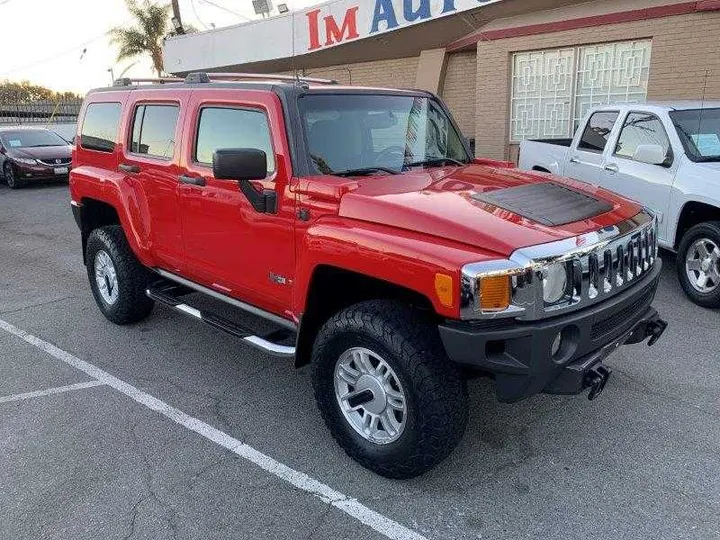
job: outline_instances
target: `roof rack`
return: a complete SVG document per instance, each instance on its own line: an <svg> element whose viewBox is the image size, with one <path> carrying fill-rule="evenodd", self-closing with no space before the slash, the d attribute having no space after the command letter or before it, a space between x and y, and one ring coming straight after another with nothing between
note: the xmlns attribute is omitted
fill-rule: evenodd
<svg viewBox="0 0 720 540"><path fill-rule="evenodd" d="M339 83L336 80L319 78L294 76L292 75L279 75L256 73L221 73L193 72L188 74L185 78L177 77L137 78L121 78L114 80L113 87L121 87L130 86L134 84L149 83L161 84L174 83L196 84L209 83L213 81L268 80L274 80L298 83L308 83L334 85Z"/></svg>
<svg viewBox="0 0 720 540"><path fill-rule="evenodd" d="M117 87L130 86L134 84L141 83L157 83L161 84L170 83L180 83L184 82L184 78L174 77L160 77L158 78L119 78L114 81L113 86Z"/></svg>
<svg viewBox="0 0 720 540"><path fill-rule="evenodd" d="M257 73L233 73L195 72L187 75L184 82L188 84L208 83L214 80L224 80L228 81L241 80L277 80L282 81L333 85L338 83L336 80L319 78L295 76L293 75L281 75Z"/></svg>

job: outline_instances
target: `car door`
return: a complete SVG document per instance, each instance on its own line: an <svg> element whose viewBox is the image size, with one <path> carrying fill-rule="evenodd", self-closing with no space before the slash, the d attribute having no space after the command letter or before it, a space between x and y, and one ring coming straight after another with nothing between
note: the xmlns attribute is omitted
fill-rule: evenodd
<svg viewBox="0 0 720 540"><path fill-rule="evenodd" d="M238 98L244 92L212 90L193 97L187 128L190 136L184 150L183 172L178 180L183 227L183 243L189 279L220 292L281 315L290 307L294 265L293 235L295 211L294 196L288 189L291 173L289 153L279 98L271 93L246 92L248 99ZM275 190L279 199L276 214L257 211L242 192L238 181L216 179L213 175L212 163L214 151L222 148L254 148L264 150L267 156L268 172L266 179L250 182L256 190Z"/></svg>
<svg viewBox="0 0 720 540"><path fill-rule="evenodd" d="M648 112L630 111L623 120L616 144L606 152L606 160L603 168L601 184L604 187L636 201L647 207L657 214L661 222L659 236L661 240L666 240L664 217L667 213L667 207L679 160L674 158L670 141L662 121L657 115ZM637 148L642 145L656 145L662 147L666 160L661 164L642 163L634 158Z"/></svg>
<svg viewBox="0 0 720 540"><path fill-rule="evenodd" d="M136 199L131 203L141 217L138 222L145 230L143 235L151 244L151 250L159 266L170 271L181 271L183 260L181 225L177 195L177 179L180 172L179 161L182 115L189 93L180 96L176 99L159 100L147 91L134 94L135 101L129 105L129 115L125 132L128 136L121 155L120 172L125 174L125 182L133 188L129 191Z"/></svg>
<svg viewBox="0 0 720 540"><path fill-rule="evenodd" d="M565 176L597 185L601 179L604 159L603 154L619 115L619 111L598 111L590 116L579 138L575 139L568 155L568 162L565 168Z"/></svg>

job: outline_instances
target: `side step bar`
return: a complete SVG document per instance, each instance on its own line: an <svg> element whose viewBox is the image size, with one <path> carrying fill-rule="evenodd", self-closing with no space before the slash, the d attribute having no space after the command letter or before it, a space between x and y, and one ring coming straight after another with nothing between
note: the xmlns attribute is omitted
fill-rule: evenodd
<svg viewBox="0 0 720 540"><path fill-rule="evenodd" d="M146 291L147 297L173 308L181 313L189 315L225 332L240 338L250 345L271 355L290 358L295 356L296 348L274 342L284 340L291 336L293 332L286 328L279 329L263 337L254 335L252 331L212 312L204 312L183 302L179 297L194 291L182 285L168 284L164 283L157 286L150 286Z"/></svg>

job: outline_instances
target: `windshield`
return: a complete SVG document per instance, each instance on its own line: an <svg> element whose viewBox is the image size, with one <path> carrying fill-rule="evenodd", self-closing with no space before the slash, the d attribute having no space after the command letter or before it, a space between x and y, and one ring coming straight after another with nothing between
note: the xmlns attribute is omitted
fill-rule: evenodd
<svg viewBox="0 0 720 540"><path fill-rule="evenodd" d="M469 157L461 139L446 113L436 101L426 97L412 96L349 94L338 94L332 95L310 94L299 98L300 113L313 167L319 174L334 174L360 170L384 170L388 172L399 171L412 164L442 165L457 162L467 163Z"/></svg>
<svg viewBox="0 0 720 540"><path fill-rule="evenodd" d="M674 111L669 114L676 127L683 145L689 158L694 161L720 161L720 107L711 109L701 109Z"/></svg>
<svg viewBox="0 0 720 540"><path fill-rule="evenodd" d="M52 131L46 130L19 130L15 131L5 131L0 134L0 138L5 146L9 148L22 148L52 146L67 146L68 142Z"/></svg>

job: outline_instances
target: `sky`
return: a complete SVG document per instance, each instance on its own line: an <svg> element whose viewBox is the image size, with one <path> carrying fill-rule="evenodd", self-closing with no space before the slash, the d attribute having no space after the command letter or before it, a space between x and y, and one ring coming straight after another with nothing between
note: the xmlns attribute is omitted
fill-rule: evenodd
<svg viewBox="0 0 720 540"><path fill-rule="evenodd" d="M82 94L95 87L108 86L111 82L111 68L116 76L141 77L154 76L150 61L144 58L137 63L133 60L116 62L117 51L106 36L107 31L114 26L127 26L132 20L122 0L0 0L0 68L0 80L20 81L25 80L59 91L72 91ZM258 18L254 13L251 0L179 0L183 22L201 30L215 25L219 27L242 23L247 20ZM272 4L285 3L293 10L316 4L320 0L275 0ZM158 0L168 4L170 0Z"/></svg>

